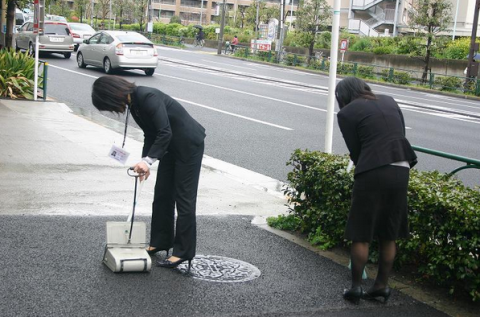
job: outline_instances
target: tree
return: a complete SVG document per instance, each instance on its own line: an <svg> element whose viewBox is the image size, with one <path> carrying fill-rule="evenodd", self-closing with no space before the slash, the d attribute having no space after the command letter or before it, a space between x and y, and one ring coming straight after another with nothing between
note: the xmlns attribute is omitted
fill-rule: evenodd
<svg viewBox="0 0 480 317"><path fill-rule="evenodd" d="M74 6L75 14L79 17L81 24L83 21L83 16L86 16L86 12L87 2L89 0L76 0L74 4Z"/></svg>
<svg viewBox="0 0 480 317"><path fill-rule="evenodd" d="M417 0L413 5L413 9L409 13L409 26L413 29L417 30L426 37L426 53L424 59L425 66L422 78L422 82L426 82L428 73L431 69L430 64L430 60L432 53L432 48L435 38L438 33L446 30L452 19L451 10L452 4L447 0Z"/></svg>
<svg viewBox="0 0 480 317"><path fill-rule="evenodd" d="M140 30L144 31L144 25L147 19L146 15L148 6L148 0L135 0L135 8L134 6L135 17L136 21L139 23Z"/></svg>
<svg viewBox="0 0 480 317"><path fill-rule="evenodd" d="M300 7L296 13L297 15L296 24L296 28L300 33L300 42L309 48L309 56L313 56L313 49L317 39L316 34L325 29L330 25L331 17L330 7L325 0L307 0L309 1L302 0L300 3Z"/></svg>
<svg viewBox="0 0 480 317"><path fill-rule="evenodd" d="M120 25L120 29L122 29L122 25L124 22L124 17L127 16L127 20L130 20L130 17L134 8L133 3L129 0L115 0L114 2L114 6L113 10L116 16L118 17L118 21Z"/></svg>

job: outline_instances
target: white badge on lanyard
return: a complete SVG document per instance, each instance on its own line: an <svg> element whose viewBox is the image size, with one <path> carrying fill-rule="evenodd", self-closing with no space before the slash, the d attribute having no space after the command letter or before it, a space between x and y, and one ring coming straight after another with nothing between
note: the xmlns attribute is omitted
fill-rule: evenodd
<svg viewBox="0 0 480 317"><path fill-rule="evenodd" d="M109 157L119 162L124 165L125 165L127 161L130 154L129 152L124 149L126 138L128 123L129 116L130 110L130 108L127 104L127 113L125 122L124 137L123 141L122 146L121 148L113 144L108 154Z"/></svg>

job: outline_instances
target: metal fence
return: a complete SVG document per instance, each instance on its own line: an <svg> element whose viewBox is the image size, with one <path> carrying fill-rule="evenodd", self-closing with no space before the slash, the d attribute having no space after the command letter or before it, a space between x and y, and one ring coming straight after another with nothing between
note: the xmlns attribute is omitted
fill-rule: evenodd
<svg viewBox="0 0 480 317"><path fill-rule="evenodd" d="M415 87L419 87L433 90L451 92L462 94L480 96L480 80L476 78L470 78L458 76L448 76L441 74L421 70L403 69L371 64L367 64L355 62L338 62L337 67L337 72L339 75L352 76L384 82ZM251 59L275 63L279 63L284 65L316 70L329 73L330 63L329 59L322 56L308 56L297 54L288 53L284 51L280 53L273 51L258 51L255 53L248 47L238 47L235 53L236 56Z"/></svg>

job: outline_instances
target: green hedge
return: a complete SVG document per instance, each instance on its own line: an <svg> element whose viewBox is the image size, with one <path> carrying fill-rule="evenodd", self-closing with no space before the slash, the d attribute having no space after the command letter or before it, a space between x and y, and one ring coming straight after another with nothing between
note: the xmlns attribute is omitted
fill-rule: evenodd
<svg viewBox="0 0 480 317"><path fill-rule="evenodd" d="M431 281L439 285L449 287L451 294L455 291L467 291L473 301L480 299L480 194L478 190L465 187L461 182L438 172L422 172L412 169L408 191L409 209L410 239L398 241L397 265L413 265L417 268L418 278ZM353 171L347 172L348 157L317 152L296 150L287 164L294 168L288 175L289 186L284 190L289 199L291 216L276 221L293 224L292 228L307 234L310 241L324 249L340 245L345 246L349 243L344 238L344 229L349 209L353 184ZM267 221L273 225L274 218Z"/></svg>

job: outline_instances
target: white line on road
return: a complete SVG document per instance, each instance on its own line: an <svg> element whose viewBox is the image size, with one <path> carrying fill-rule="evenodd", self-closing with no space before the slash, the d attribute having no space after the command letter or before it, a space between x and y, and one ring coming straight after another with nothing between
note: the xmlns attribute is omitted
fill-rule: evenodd
<svg viewBox="0 0 480 317"><path fill-rule="evenodd" d="M200 104L194 102L179 98L173 97L174 99L207 109L225 114L236 117L255 122L274 127L279 128L284 130L293 131L293 129L291 128L286 127L267 122L248 117L233 113L222 110L204 105ZM100 77L98 76L94 76L75 71L67 69L62 67L56 66L49 64L49 66L62 70L92 78L96 79ZM160 75L161 74L155 73L156 75Z"/></svg>
<svg viewBox="0 0 480 317"><path fill-rule="evenodd" d="M244 67L236 65L229 64L225 63L215 62L203 59L202 61L204 61L208 63L208 64L212 63L215 64L226 65L232 68L241 68L255 71L257 69L246 67ZM207 64L206 66L208 66Z"/></svg>
<svg viewBox="0 0 480 317"><path fill-rule="evenodd" d="M178 101L182 101L190 104L208 109L214 111L233 116L247 120L255 122L274 127L290 131L294 130L293 129L286 127L274 124L259 120L244 116L229 112L215 108L200 104L176 97L172 97Z"/></svg>
<svg viewBox="0 0 480 317"><path fill-rule="evenodd" d="M220 86L211 84L203 83L203 82L186 79L178 77L155 73L155 75L169 78L184 81L202 85L211 87L240 93L241 94L248 95L261 98L288 104L313 110L319 111L326 112L327 110L301 104L293 102L283 100L271 97L264 96L235 89Z"/></svg>

